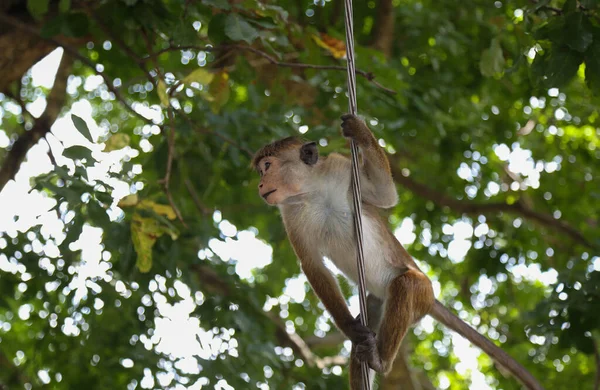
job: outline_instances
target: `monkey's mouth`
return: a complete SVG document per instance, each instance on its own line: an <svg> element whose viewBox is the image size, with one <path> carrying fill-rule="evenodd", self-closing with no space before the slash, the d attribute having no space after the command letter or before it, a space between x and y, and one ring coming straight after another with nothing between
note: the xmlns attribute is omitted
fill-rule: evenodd
<svg viewBox="0 0 600 390"><path fill-rule="evenodd" d="M266 200L269 195L276 191L276 189L272 190L262 195L262 197Z"/></svg>

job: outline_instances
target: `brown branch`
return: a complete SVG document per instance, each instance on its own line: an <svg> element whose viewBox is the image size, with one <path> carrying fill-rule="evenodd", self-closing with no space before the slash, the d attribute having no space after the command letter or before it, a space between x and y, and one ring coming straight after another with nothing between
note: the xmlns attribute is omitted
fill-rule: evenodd
<svg viewBox="0 0 600 390"><path fill-rule="evenodd" d="M541 5L543 6L538 6L535 11L543 10L547 10L552 12L556 15L562 15L563 13L562 9L561 9L546 5ZM536 5L540 4L538 0L530 0L531 3Z"/></svg>
<svg viewBox="0 0 600 390"><path fill-rule="evenodd" d="M205 215L209 215L211 214L211 210L203 204L193 185L189 179L189 178L184 179L184 183L196 207L200 212L201 214Z"/></svg>
<svg viewBox="0 0 600 390"><path fill-rule="evenodd" d="M32 119L35 119L31 113L27 110L25 102L19 97L14 95L11 92L7 91L5 93L4 91L4 95L17 103L20 107L22 111L21 115L25 118L27 116ZM20 88L17 89L20 90Z"/></svg>
<svg viewBox="0 0 600 390"><path fill-rule="evenodd" d="M119 36L115 34L99 16L97 12L93 9L89 3L82 2L82 5L85 10L87 15L96 22L96 23L105 34L110 40L118 45L122 51L141 67L145 62L142 58L135 53Z"/></svg>
<svg viewBox="0 0 600 390"><path fill-rule="evenodd" d="M373 28L371 47L381 51L386 57L390 57L392 50L392 45L396 40L394 32L395 17L394 8L392 0L379 0L377 7L377 13L376 22Z"/></svg>
<svg viewBox="0 0 600 390"><path fill-rule="evenodd" d="M258 308L259 313L269 320L275 326L276 330L275 334L277 338L282 345L288 346L304 360L309 366L322 368L334 364L344 365L347 361L345 357L337 356L320 358L314 355L307 343L296 333L291 334L287 332L284 322L275 314L271 312L266 312ZM217 294L226 297L234 295L228 286L213 269L205 265L196 264L191 266L202 285L205 290L212 294Z"/></svg>
<svg viewBox="0 0 600 390"><path fill-rule="evenodd" d="M86 57L80 54L77 50L63 42L53 38L46 38L41 35L39 31L32 27L6 15L0 14L0 21L33 35L43 40L63 49L68 54L72 57L79 60L93 70L93 72L102 77L108 89L114 94L116 99L129 111L135 116L147 122L154 124L150 119L145 117L133 109L133 108L124 98L116 87L114 87L113 80L104 72L97 69L95 63Z"/></svg>
<svg viewBox="0 0 600 390"><path fill-rule="evenodd" d="M169 188L173 162L174 158L175 138L175 128L173 112L171 108L167 109L167 113L170 125L169 128L169 133L167 137L168 146L168 150L167 165L166 172L164 178L158 181L162 184L168 200L177 217L183 225L184 227L189 228L184 220L180 211L176 205L174 201L171 193Z"/></svg>
<svg viewBox="0 0 600 390"><path fill-rule="evenodd" d="M48 95L46 108L40 117L34 120L33 126L29 131L25 131L14 143L5 158L0 169L0 192L9 181L14 179L29 150L42 138L49 132L51 127L58 117L63 106L66 100L66 89L68 77L71 70L71 61L63 56L59 65L52 89Z"/></svg>
<svg viewBox="0 0 600 390"><path fill-rule="evenodd" d="M541 224L542 226L549 227L564 233L575 241L589 248L595 249L595 246L586 239L582 233L563 220L556 219L551 215L546 214L534 211L523 204L519 202L511 204L500 202L480 203L467 200L461 200L450 197L414 180L412 177L403 175L397 159L390 159L394 180L415 194L421 197L432 201L438 205L447 207L456 212L468 214L482 214L504 212L509 214L518 215Z"/></svg>
<svg viewBox="0 0 600 390"><path fill-rule="evenodd" d="M328 70L346 71L348 69L344 66L332 65L320 65L300 63L284 62L280 61L266 53L253 47L241 45L230 45L217 47L207 46L188 45L186 46L171 46L148 55L143 59L149 60L169 51L191 50L212 51L228 47L251 52L264 58L270 63L277 66L284 67L303 69ZM356 69L356 74L363 77L379 88L391 94L396 94L396 91L385 87L375 81L375 75L371 72L367 72L362 70Z"/></svg>
<svg viewBox="0 0 600 390"><path fill-rule="evenodd" d="M192 128L199 133L214 135L231 145L246 153L250 158L255 154L248 148L239 144L230 138L219 133L211 130L199 127L181 110L174 109L176 112L185 119Z"/></svg>

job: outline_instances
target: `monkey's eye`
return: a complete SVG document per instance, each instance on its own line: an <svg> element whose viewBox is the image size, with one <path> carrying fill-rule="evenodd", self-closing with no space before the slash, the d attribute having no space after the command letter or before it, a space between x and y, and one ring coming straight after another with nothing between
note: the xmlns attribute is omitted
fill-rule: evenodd
<svg viewBox="0 0 600 390"><path fill-rule="evenodd" d="M266 172L269 168L271 164L270 162L265 162L265 165L264 168Z"/></svg>

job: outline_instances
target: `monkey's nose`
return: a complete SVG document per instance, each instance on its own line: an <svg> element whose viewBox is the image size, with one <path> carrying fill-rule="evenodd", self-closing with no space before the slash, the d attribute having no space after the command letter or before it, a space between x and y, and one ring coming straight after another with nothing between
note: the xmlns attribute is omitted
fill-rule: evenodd
<svg viewBox="0 0 600 390"><path fill-rule="evenodd" d="M259 188L262 188L263 186L262 182L260 185L259 183Z"/></svg>

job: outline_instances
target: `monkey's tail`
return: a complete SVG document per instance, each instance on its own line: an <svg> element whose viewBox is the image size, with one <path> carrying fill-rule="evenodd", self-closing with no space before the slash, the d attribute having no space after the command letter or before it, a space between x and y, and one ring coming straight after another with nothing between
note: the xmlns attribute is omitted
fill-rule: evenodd
<svg viewBox="0 0 600 390"><path fill-rule="evenodd" d="M436 300L430 314L435 319L464 337L480 348L495 361L506 369L516 378L521 381L523 385L532 390L543 390L543 388L532 374L504 351L471 327L451 312L442 304Z"/></svg>

